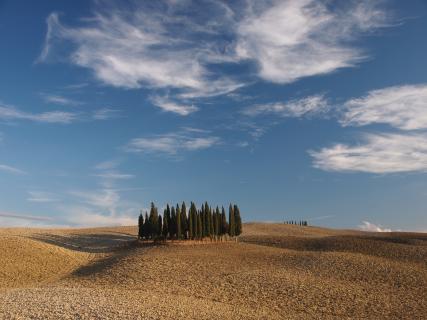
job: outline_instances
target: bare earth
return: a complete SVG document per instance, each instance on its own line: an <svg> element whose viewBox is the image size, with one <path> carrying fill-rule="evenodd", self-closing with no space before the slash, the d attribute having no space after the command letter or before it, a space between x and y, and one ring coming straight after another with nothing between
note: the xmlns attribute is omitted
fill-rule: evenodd
<svg viewBox="0 0 427 320"><path fill-rule="evenodd" d="M378 234L285 225L284 224L244 224L244 233L237 242L189 244L169 243L165 245L134 245L136 227L81 229L0 229L0 319L247 319L427 319L427 234L403 233Z"/></svg>

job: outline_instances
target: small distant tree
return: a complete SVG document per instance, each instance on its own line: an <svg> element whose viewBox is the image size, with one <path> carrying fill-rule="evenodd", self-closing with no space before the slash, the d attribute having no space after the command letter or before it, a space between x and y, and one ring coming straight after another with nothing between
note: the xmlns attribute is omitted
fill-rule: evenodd
<svg viewBox="0 0 427 320"><path fill-rule="evenodd" d="M235 236L235 227L234 214L234 210L231 204L229 206L229 234L231 237Z"/></svg>

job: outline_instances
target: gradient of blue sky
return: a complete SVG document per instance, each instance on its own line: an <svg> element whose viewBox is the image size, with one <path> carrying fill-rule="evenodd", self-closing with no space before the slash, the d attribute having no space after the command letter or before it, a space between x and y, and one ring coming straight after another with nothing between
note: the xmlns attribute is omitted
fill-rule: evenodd
<svg viewBox="0 0 427 320"><path fill-rule="evenodd" d="M160 205L193 200L198 204L206 200L213 204L239 203L245 220L309 219L313 224L335 227L375 229L379 226L396 230L427 230L427 40L427 4L424 0L398 1L316 1L312 0L266 1L116 1L0 1L0 169L0 225L67 225L71 226L125 224L133 222L139 211L153 201Z"/></svg>

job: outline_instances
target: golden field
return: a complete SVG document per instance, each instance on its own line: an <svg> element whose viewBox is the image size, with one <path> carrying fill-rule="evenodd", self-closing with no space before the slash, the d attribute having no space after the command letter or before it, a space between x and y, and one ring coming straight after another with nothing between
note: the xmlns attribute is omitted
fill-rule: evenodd
<svg viewBox="0 0 427 320"><path fill-rule="evenodd" d="M405 233L366 233L348 230L338 230L277 224L250 223L245 225L238 242L168 243L159 245L135 243L136 227L77 229L30 229L16 228L0 229L0 319L263 319L427 319L427 234Z"/></svg>

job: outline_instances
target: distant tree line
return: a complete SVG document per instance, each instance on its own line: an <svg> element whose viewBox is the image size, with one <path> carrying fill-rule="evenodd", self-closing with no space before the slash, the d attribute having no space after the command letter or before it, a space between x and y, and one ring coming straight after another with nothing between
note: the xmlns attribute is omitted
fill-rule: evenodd
<svg viewBox="0 0 427 320"><path fill-rule="evenodd" d="M300 221L292 220L286 220L288 221L284 221L284 224L296 225L303 226L308 226L308 222L304 220L298 220Z"/></svg>
<svg viewBox="0 0 427 320"><path fill-rule="evenodd" d="M220 210L218 206L216 208L210 207L206 201L202 206L200 210L196 208L195 204L191 202L188 212L184 201L181 205L177 204L176 207L167 205L162 215L158 213L157 207L151 202L150 213L146 212L144 216L141 211L138 220L138 239L144 240L169 239L183 240L181 239L198 240L208 237L212 239L217 239L227 235L231 237L238 236L242 233L242 223L240 211L237 205L230 205L228 212L228 222L224 206Z"/></svg>

